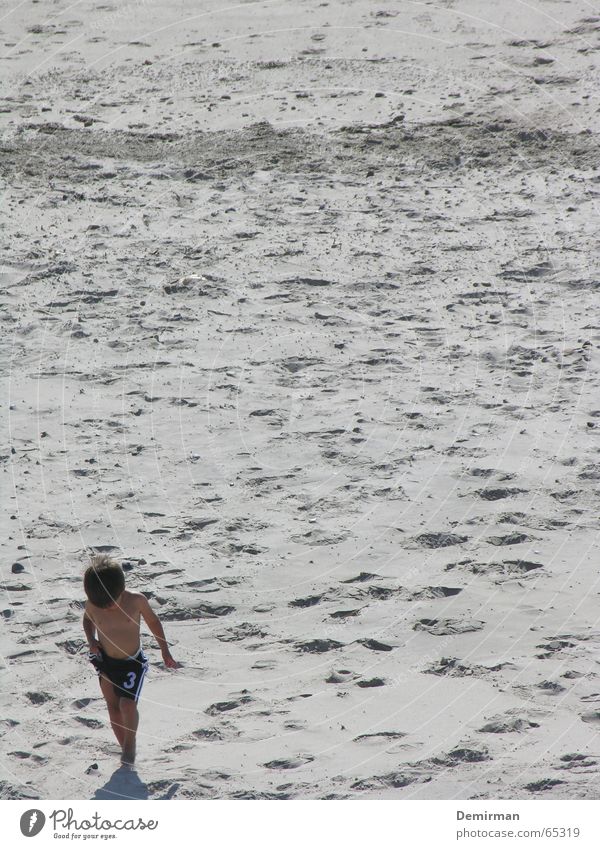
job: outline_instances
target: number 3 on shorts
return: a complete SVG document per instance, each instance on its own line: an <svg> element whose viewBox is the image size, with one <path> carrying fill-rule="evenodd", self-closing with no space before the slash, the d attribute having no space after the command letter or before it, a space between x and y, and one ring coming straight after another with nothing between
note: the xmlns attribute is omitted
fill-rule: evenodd
<svg viewBox="0 0 600 849"><path fill-rule="evenodd" d="M127 689L131 689L135 686L136 674L135 672L129 672L128 674L127 681L123 682L123 687Z"/></svg>

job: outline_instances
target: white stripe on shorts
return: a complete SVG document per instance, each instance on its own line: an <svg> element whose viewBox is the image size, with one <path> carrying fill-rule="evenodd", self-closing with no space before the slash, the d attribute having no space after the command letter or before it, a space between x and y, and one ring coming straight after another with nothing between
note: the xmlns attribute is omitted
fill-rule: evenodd
<svg viewBox="0 0 600 849"><path fill-rule="evenodd" d="M145 660L142 671L139 677L138 686L136 690L134 698L135 702L137 702L140 694L142 685L146 674L148 670L149 666L148 660L144 656Z"/></svg>

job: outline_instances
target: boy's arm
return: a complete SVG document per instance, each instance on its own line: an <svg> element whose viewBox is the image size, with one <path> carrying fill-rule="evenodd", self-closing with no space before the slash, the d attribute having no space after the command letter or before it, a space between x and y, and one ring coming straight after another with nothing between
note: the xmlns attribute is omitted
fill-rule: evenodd
<svg viewBox="0 0 600 849"><path fill-rule="evenodd" d="M86 609L83 616L83 627L86 637L88 643L89 649L92 654L100 652L100 644L96 635L96 627L93 621L89 616Z"/></svg>
<svg viewBox="0 0 600 849"><path fill-rule="evenodd" d="M170 668L177 668L179 665L173 658L170 652L163 628L159 619L150 606L147 598L140 593L139 600L139 605L140 613L147 624L150 630L158 642L165 665Z"/></svg>

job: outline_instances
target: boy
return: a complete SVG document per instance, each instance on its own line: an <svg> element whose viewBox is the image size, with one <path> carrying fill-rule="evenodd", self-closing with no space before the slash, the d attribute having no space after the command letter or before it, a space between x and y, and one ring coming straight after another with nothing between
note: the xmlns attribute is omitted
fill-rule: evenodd
<svg viewBox="0 0 600 849"><path fill-rule="evenodd" d="M111 725L122 750L121 763L132 765L135 759L136 733L139 719L137 703L148 667L148 661L140 645L140 616L144 619L159 645L165 666L176 669L179 665L170 654L162 625L143 594L126 590L124 573L118 564L107 556L96 556L84 574L84 587L87 598L83 620L83 626L89 646L89 658L98 672L100 686L107 705Z"/></svg>

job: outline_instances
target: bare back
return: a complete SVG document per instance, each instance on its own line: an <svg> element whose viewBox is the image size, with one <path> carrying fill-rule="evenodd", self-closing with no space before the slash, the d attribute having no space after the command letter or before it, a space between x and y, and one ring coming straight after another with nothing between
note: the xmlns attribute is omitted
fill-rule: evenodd
<svg viewBox="0 0 600 849"><path fill-rule="evenodd" d="M117 603L109 608L99 608L88 601L85 606L86 615L95 625L98 635L98 639L104 652L111 657L120 659L133 656L137 653L140 647L140 594L125 590Z"/></svg>

